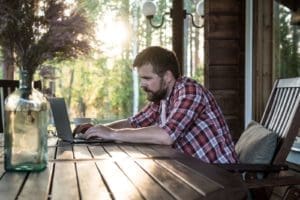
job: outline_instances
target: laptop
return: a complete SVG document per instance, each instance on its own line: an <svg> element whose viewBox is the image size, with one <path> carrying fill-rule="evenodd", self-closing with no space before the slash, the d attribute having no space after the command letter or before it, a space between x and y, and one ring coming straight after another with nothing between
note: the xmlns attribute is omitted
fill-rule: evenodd
<svg viewBox="0 0 300 200"><path fill-rule="evenodd" d="M112 140L108 140L100 138L94 139L86 139L74 137L72 132L68 113L66 104L64 98L59 98L53 97L55 98L48 98L52 112L52 114L57 133L57 136L62 140L71 143L91 143L108 142L112 142Z"/></svg>

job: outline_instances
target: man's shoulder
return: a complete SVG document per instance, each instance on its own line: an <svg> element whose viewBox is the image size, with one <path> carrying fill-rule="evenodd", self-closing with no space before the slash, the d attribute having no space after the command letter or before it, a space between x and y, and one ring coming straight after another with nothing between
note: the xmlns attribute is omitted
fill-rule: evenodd
<svg viewBox="0 0 300 200"><path fill-rule="evenodd" d="M179 90L185 88L195 88L195 90L203 90L204 88L200 83L193 79L192 78L183 76L178 79L177 78L176 88Z"/></svg>
<svg viewBox="0 0 300 200"><path fill-rule="evenodd" d="M201 86L203 85L196 80L190 77L184 76L182 76L178 78L177 81L179 84L193 84Z"/></svg>

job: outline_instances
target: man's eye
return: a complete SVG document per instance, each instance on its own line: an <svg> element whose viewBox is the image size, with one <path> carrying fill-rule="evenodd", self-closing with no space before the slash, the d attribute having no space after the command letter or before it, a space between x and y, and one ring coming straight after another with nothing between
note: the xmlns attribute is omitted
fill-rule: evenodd
<svg viewBox="0 0 300 200"><path fill-rule="evenodd" d="M149 77L144 77L140 79L143 80L147 80L145 81L152 79Z"/></svg>

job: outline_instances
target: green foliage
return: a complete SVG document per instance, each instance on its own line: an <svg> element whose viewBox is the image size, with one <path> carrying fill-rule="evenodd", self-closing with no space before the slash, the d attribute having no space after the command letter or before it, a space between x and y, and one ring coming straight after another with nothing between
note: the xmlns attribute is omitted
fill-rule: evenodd
<svg viewBox="0 0 300 200"><path fill-rule="evenodd" d="M132 86L131 70L129 61L125 60L122 60L118 61L110 72L110 80L109 80L111 88L109 94L111 101L111 105L112 111L118 118L131 115L132 113L132 102L131 98L133 93Z"/></svg>
<svg viewBox="0 0 300 200"><path fill-rule="evenodd" d="M131 66L128 60L117 60L113 63L108 63L108 59L104 57L96 59L88 59L72 61L67 61L60 64L56 67L61 70L58 74L60 83L58 85L57 95L65 97L67 99L71 97L67 94L71 95L72 99L69 106L73 112L71 116L85 116L94 117L100 119L118 119L126 117L132 114L132 83ZM70 76L65 76L65 74L70 74L73 69L74 71L74 79L72 85L70 85ZM85 112L81 112L83 108L86 108ZM72 93L69 93L70 89Z"/></svg>
<svg viewBox="0 0 300 200"><path fill-rule="evenodd" d="M95 118L100 122L124 118L133 115L133 98L134 90L133 85L132 62L133 59L139 51L150 45L159 45L170 48L172 39L171 30L170 17L166 14L166 21L161 29L153 29L142 14L140 9L141 1L97 0L79 0L80 6L86 10L89 15L89 19L96 21L102 25L106 23L105 18L108 14L114 16L114 20L110 25L117 21L122 21L127 27L129 31L129 39L123 44L118 44L114 46L103 39L102 43L97 43L97 48L100 52L93 52L95 56L87 58L83 58L72 61L65 61L61 63L51 62L50 64L56 67L59 78L57 80L57 88L56 95L65 97L68 101L72 117L79 116L85 116ZM164 0L161 0L157 3L160 14L170 8L170 1ZM147 104L146 96L143 91L139 88L138 110ZM99 34L105 32L105 26L99 26L102 28L95 26L95 32ZM116 40L126 33L120 32L116 34L111 35ZM111 55L107 51L121 49L121 53ZM198 77L203 76L199 70Z"/></svg>
<svg viewBox="0 0 300 200"><path fill-rule="evenodd" d="M18 67L29 71L29 73L33 75L37 68L44 62L55 58L58 60L63 60L76 57L79 55L84 55L88 53L90 49L89 41L91 34L90 30L91 24L85 17L84 10L76 9L76 6L67 5L64 1L56 0L50 0L46 1L42 0L0 0L0 44L4 50L8 50L2 52L9 52L17 56L11 56Z"/></svg>
<svg viewBox="0 0 300 200"><path fill-rule="evenodd" d="M199 83L203 84L204 82L204 73L203 66L199 67L196 68L194 76L191 77L193 78L199 82Z"/></svg>
<svg viewBox="0 0 300 200"><path fill-rule="evenodd" d="M299 76L300 74L300 55L298 52L299 35L300 33L298 29L298 27L290 25L290 11L284 8L285 7L280 7L279 10L279 23L275 33L279 35L278 39L279 39L278 48L276 53L279 55L279 60L276 64L276 72L277 76L282 77L292 77Z"/></svg>

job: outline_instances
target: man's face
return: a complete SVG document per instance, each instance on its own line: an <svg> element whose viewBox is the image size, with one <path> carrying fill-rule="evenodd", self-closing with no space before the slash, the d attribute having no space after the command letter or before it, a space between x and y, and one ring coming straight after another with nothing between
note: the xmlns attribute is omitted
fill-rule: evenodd
<svg viewBox="0 0 300 200"><path fill-rule="evenodd" d="M166 97L167 91L167 85L164 80L163 78L153 72L153 67L151 64L147 64L138 68L138 72L140 79L140 84L141 88L145 91L147 95L147 99L150 101L157 102Z"/></svg>

